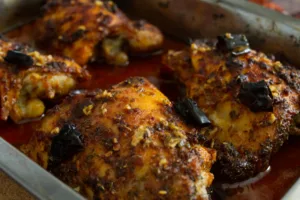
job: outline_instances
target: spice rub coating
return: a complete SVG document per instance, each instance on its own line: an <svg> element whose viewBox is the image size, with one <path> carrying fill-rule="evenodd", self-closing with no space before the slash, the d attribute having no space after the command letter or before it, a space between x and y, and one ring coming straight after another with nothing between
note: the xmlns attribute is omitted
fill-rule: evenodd
<svg viewBox="0 0 300 200"><path fill-rule="evenodd" d="M115 3L111 1L89 0L48 0L44 8L44 12L41 18L36 24L36 37L38 46L51 52L60 54L72 58L80 64L85 64L90 61L99 60L103 60L109 64L113 65L122 66L127 65L129 61L128 54L141 55L150 54L160 49L163 42L163 35L156 27L142 20L136 21L131 20L119 9Z"/></svg>
<svg viewBox="0 0 300 200"><path fill-rule="evenodd" d="M45 55L38 52L25 45L8 41L0 38L0 87L1 109L1 120L7 120L8 117L12 118L15 122L19 122L23 120L40 117L44 112L45 107L43 101L45 99L52 99L58 96L66 95L75 85L78 80L84 80L90 78L88 72L73 61L68 59L50 55Z"/></svg>
<svg viewBox="0 0 300 200"><path fill-rule="evenodd" d="M254 51L247 47L248 43L244 36L235 36L227 34L217 42L205 40L192 42L191 47L180 51L169 51L162 61L172 69L177 77L185 86L187 96L195 100L202 111L204 111L212 123L213 127L202 129L202 133L210 142L211 147L216 149L218 153L216 169L228 180L237 181L244 180L258 173L267 169L271 155L277 151L287 139L289 134L299 134L300 88L300 70L283 64L261 52ZM236 40L228 43L228 39Z"/></svg>
<svg viewBox="0 0 300 200"><path fill-rule="evenodd" d="M63 103L48 111L45 118L41 122L29 143L21 148L29 157L90 199L208 199L209 195L206 189L212 183L213 175L209 172L216 155L214 150L189 142L189 134L195 135L196 130L186 126L179 117L175 114L172 103L156 88L144 78L134 77L120 83L108 90L87 92L66 98ZM63 139L66 135L71 134L72 129L74 132L72 142L73 148L76 152L68 158L61 159L57 158L59 150L53 148L59 146L57 142L59 138ZM68 126L70 131L65 131ZM63 148L69 144L65 143ZM74 146L80 148L75 150Z"/></svg>

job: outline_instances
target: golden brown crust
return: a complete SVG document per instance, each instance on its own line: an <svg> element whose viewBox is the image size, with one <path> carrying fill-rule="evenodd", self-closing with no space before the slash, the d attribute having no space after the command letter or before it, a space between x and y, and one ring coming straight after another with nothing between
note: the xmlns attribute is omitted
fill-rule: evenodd
<svg viewBox="0 0 300 200"><path fill-rule="evenodd" d="M126 65L128 61L128 57L126 52L139 53L150 53L160 48L163 41L163 36L157 28L147 23L141 21L135 22L128 19L118 8L112 1L88 0L49 0L45 7L43 16L37 24L37 40L40 47L54 53L70 57L80 64L85 64L89 61L104 57L107 63L117 65ZM109 42L105 42L106 39L112 39L116 43ZM125 48L127 44L128 49Z"/></svg>
<svg viewBox="0 0 300 200"><path fill-rule="evenodd" d="M75 84L78 79L86 79L90 76L87 71L71 60L51 55L43 55L27 46L22 44L6 41L0 39L0 78L1 82L0 86L1 108L1 119L6 120L9 116L16 122L34 117L39 117L43 112L44 106L40 99L50 98L51 99L58 95L66 95ZM15 54L19 54L29 60L29 66L25 66L21 63L16 63L17 58L14 58ZM12 55L9 59L9 54Z"/></svg>
<svg viewBox="0 0 300 200"><path fill-rule="evenodd" d="M89 92L67 98L62 104L49 111L41 123L28 145L23 146L22 150L31 158L45 168L49 169L57 176L72 187L78 190L90 199L205 199L209 197L206 190L213 180L213 175L209 171L216 156L215 151L198 145L190 145L187 135L197 131L187 127L174 112L171 102L151 84L143 78L135 77L114 86L110 90ZM54 165L49 161L52 138L60 131L62 126L67 123L75 125L77 129L83 136L84 149L64 162Z"/></svg>
<svg viewBox="0 0 300 200"><path fill-rule="evenodd" d="M207 115L212 122L213 127L202 129L202 133L211 141L211 145L218 150L218 155L219 163L223 175L233 180L240 180L248 178L264 170L268 167L271 154L277 151L291 132L293 127L297 130L296 126L292 126L293 116L300 112L300 99L299 95L300 77L300 72L296 69L282 64L269 58L263 53L252 50L248 53L240 55L234 55L230 52L219 49L205 41L197 41L191 45L191 48L176 52L171 50L164 58L164 63L173 70L181 82L185 84L187 92L187 96L197 101L198 105ZM255 112L239 100L239 94L241 90L241 85L245 83L256 83L264 79L267 84L273 97L273 111L269 112Z"/></svg>

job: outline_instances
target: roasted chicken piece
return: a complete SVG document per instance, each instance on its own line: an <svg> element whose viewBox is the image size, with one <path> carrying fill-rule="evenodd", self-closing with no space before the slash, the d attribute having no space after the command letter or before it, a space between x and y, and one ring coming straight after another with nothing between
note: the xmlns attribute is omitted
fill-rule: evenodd
<svg viewBox="0 0 300 200"><path fill-rule="evenodd" d="M128 54L136 54L143 55L152 53L160 48L163 42L163 36L157 28L150 24L142 20L138 21L131 21L118 8L112 1L88 0L48 0L45 6L44 13L41 19L36 24L36 36L37 42L40 47L53 53L57 53L72 58L80 64L85 64L89 61L104 59L107 63L112 65L123 66L128 64Z"/></svg>
<svg viewBox="0 0 300 200"><path fill-rule="evenodd" d="M283 64L273 58L267 56L263 53L251 50L246 36L227 34L218 38L218 42L205 40L193 42L190 48L180 51L174 51L170 50L163 60L166 66L170 67L186 89L186 95L196 101L201 110L205 112L212 123L212 127L201 129L202 134L210 141L210 145L217 150L217 163L216 167L227 180L237 181L246 179L268 168L271 155L277 151L288 137L288 133L299 134L300 88L300 70Z"/></svg>
<svg viewBox="0 0 300 200"><path fill-rule="evenodd" d="M0 86L1 110L1 119L6 121L9 116L16 122L20 122L28 119L40 117L44 113L45 107L42 99L52 99L58 96L66 95L76 84L77 80L81 79L83 80L89 78L88 72L73 61L71 60L55 56L41 54L27 46L22 44L10 42L4 39L0 39L0 77L1 81Z"/></svg>
<svg viewBox="0 0 300 200"><path fill-rule="evenodd" d="M157 89L145 79L137 77L131 78L114 86L110 90L87 92L66 98L64 102L48 112L42 121L28 144L22 147L23 152L46 169L90 199L208 199L209 195L205 189L210 186L214 176L209 172L216 156L215 151L197 144L190 144L188 135L197 131L186 126L174 112L171 102Z"/></svg>

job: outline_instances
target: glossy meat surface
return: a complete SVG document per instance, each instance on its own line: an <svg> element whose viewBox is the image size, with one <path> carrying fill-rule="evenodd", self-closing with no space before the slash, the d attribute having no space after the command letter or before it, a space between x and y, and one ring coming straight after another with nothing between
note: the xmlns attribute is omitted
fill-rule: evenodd
<svg viewBox="0 0 300 200"><path fill-rule="evenodd" d="M189 136L196 134L196 130L186 126L174 112L172 104L163 94L144 78L134 77L114 86L110 90L87 92L66 98L64 102L48 112L38 127L31 140L28 144L21 148L28 156L72 187L79 191L90 199L208 199L206 188L210 186L214 176L209 172L212 164L215 160L216 155L214 150L190 143ZM53 164L53 147L54 137L61 133L62 129L66 123L75 126L77 131L82 134L83 142L83 150L60 163Z"/></svg>
<svg viewBox="0 0 300 200"><path fill-rule="evenodd" d="M1 119L6 121L9 116L16 122L20 122L23 120L40 117L44 113L45 107L43 101L45 99L52 99L58 96L62 96L68 94L69 91L74 88L76 83L79 79L83 80L89 78L87 71L71 60L49 55L43 55L27 46L26 45L10 42L0 38L0 77L1 81L0 86L1 108Z"/></svg>
<svg viewBox="0 0 300 200"><path fill-rule="evenodd" d="M125 16L112 1L88 0L48 0L44 10L43 17L36 23L37 35L37 42L40 47L54 53L58 53L71 58L80 64L85 64L90 61L99 60L103 59L109 64L120 66L127 65L129 61L128 54L136 54L141 55L153 53L154 51L159 50L163 42L163 36L157 28L150 24L142 20L138 21L132 21Z"/></svg>
<svg viewBox="0 0 300 200"><path fill-rule="evenodd" d="M164 58L164 63L171 68L180 81L185 85L187 96L195 100L200 108L204 111L212 122L213 126L209 128L202 129L202 133L210 142L209 144L218 151L218 161L216 167L227 180L237 181L246 179L267 169L272 154L277 151L290 134L299 134L299 120L296 125L296 116L300 109L300 71L268 57L263 53L252 50L248 53L236 55L218 46L216 47L215 43L210 41L195 41L190 48L180 51L169 51ZM246 102L251 100L252 96L248 93L243 94L246 98L241 99L241 88L251 84L261 84L266 83L268 87L267 92L272 93L267 97L272 99L272 105L273 109L267 109L267 106L260 106L262 110L250 106L259 106L261 102L257 101L249 106ZM261 96L266 100L267 96ZM262 92L257 89L257 93Z"/></svg>

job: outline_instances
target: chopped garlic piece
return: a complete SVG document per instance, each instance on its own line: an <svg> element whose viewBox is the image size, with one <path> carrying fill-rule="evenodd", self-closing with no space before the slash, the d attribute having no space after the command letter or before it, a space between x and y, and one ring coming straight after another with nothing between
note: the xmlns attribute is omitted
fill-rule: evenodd
<svg viewBox="0 0 300 200"><path fill-rule="evenodd" d="M83 113L88 116L89 115L90 115L94 106L92 103L91 105L85 106L83 109Z"/></svg>
<svg viewBox="0 0 300 200"><path fill-rule="evenodd" d="M147 130L145 129L148 129L143 126L140 126L139 128L135 130L132 140L131 145L133 146L137 146L135 145L139 144L139 142L143 139L145 134Z"/></svg>
<svg viewBox="0 0 300 200"><path fill-rule="evenodd" d="M166 195L167 193L168 192L164 190L160 190L159 193L161 195Z"/></svg>

